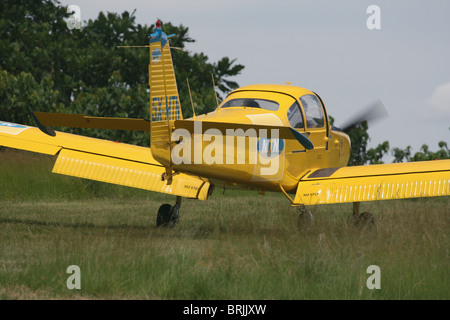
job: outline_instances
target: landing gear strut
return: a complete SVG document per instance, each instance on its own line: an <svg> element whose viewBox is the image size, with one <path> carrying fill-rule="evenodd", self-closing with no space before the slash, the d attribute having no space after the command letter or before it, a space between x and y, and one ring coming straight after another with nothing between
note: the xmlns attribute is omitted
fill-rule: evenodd
<svg viewBox="0 0 450 320"><path fill-rule="evenodd" d="M299 208L299 213L300 211L298 218L298 227L301 229L307 228L311 226L313 218L311 211L307 209L304 205L301 205Z"/></svg>
<svg viewBox="0 0 450 320"><path fill-rule="evenodd" d="M176 200L176 204L173 206L169 204L162 204L158 210L156 222L156 226L159 227L161 226L166 227L174 227L177 222L178 224L179 218L179 212L181 205L181 197L177 196Z"/></svg>
<svg viewBox="0 0 450 320"><path fill-rule="evenodd" d="M368 212L364 212L360 214L359 213L360 206L360 202L354 202L353 205L353 211L352 215L349 216L348 221L349 224L352 225L359 227L373 227L374 225L375 220L373 214Z"/></svg>

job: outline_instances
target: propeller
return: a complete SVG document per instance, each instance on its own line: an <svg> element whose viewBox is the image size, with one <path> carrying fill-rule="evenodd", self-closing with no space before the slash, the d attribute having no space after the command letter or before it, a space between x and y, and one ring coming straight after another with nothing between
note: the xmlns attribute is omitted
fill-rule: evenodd
<svg viewBox="0 0 450 320"><path fill-rule="evenodd" d="M347 133L354 127L361 123L361 122L366 121L372 123L380 120L384 118L388 117L388 113L384 105L379 98L355 115L345 122L338 128L334 128Z"/></svg>

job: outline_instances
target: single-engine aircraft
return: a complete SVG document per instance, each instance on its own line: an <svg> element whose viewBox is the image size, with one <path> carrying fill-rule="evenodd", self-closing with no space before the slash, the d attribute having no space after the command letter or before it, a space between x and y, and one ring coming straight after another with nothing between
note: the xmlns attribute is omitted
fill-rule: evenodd
<svg viewBox="0 0 450 320"><path fill-rule="evenodd" d="M322 99L313 91L287 84L279 85L264 84L244 86L229 93L215 111L183 120L169 42L169 36L164 33L158 20L154 32L149 37L149 52L150 120L93 117L76 114L31 113L37 127L0 121L0 145L57 156L52 172L56 173L160 192L176 196L176 205L164 204L158 209L156 225L174 225L178 220L182 198L207 200L216 186L252 189L262 194L266 191L282 192L293 206L299 206L301 214L311 214L305 206L350 202L354 204L352 217L356 223L367 219L367 213L359 214L359 202L420 197L448 196L450 192L450 160L359 166L347 167L351 146L349 136L341 130L331 125ZM150 131L150 148L120 143L54 131L50 126Z"/></svg>

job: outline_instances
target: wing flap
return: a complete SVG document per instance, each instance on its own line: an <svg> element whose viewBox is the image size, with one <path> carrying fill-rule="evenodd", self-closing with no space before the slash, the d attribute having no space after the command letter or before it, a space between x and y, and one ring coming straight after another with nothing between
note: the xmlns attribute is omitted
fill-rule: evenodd
<svg viewBox="0 0 450 320"><path fill-rule="evenodd" d="M445 196L450 195L450 160L422 162L365 166L330 169L320 169L312 172L305 178L300 180L295 198L294 204L312 205L351 202L371 201L423 197Z"/></svg>
<svg viewBox="0 0 450 320"><path fill-rule="evenodd" d="M232 134L237 135L244 135L249 133L248 130L253 130L255 137L259 137L262 131L267 137L271 136L272 130L277 130L278 138L283 139L294 139L295 137L289 128L284 126L261 125L257 124L230 123L224 122L202 121L188 120L176 120L174 124L175 124L175 129L185 129L192 134L198 132L204 134L206 130L214 129L220 131L222 135ZM227 130L232 130L230 134Z"/></svg>

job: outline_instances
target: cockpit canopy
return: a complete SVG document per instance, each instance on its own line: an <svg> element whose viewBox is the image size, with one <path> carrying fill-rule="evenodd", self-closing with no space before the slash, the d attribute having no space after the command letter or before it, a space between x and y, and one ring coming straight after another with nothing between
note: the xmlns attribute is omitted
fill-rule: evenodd
<svg viewBox="0 0 450 320"><path fill-rule="evenodd" d="M324 117L324 113L321 104L316 96L312 94L306 94L299 98L300 101L303 108L306 119L306 124L308 128L323 128L325 124ZM303 117L300 106L296 100L288 110L287 115L290 125L294 128L304 128L304 122Z"/></svg>
<svg viewBox="0 0 450 320"><path fill-rule="evenodd" d="M221 108L238 107L243 107L260 108L273 111L277 111L279 107L279 103L275 101L263 99L251 98L238 98L240 99L235 99L229 100L222 105Z"/></svg>
<svg viewBox="0 0 450 320"><path fill-rule="evenodd" d="M246 112L262 112L265 110L272 112L281 119L283 123L297 129L325 129L328 124L326 112L320 98L314 92L300 87L280 85L253 85L240 88L230 93L227 98L218 108L223 109L240 108L252 108Z"/></svg>

